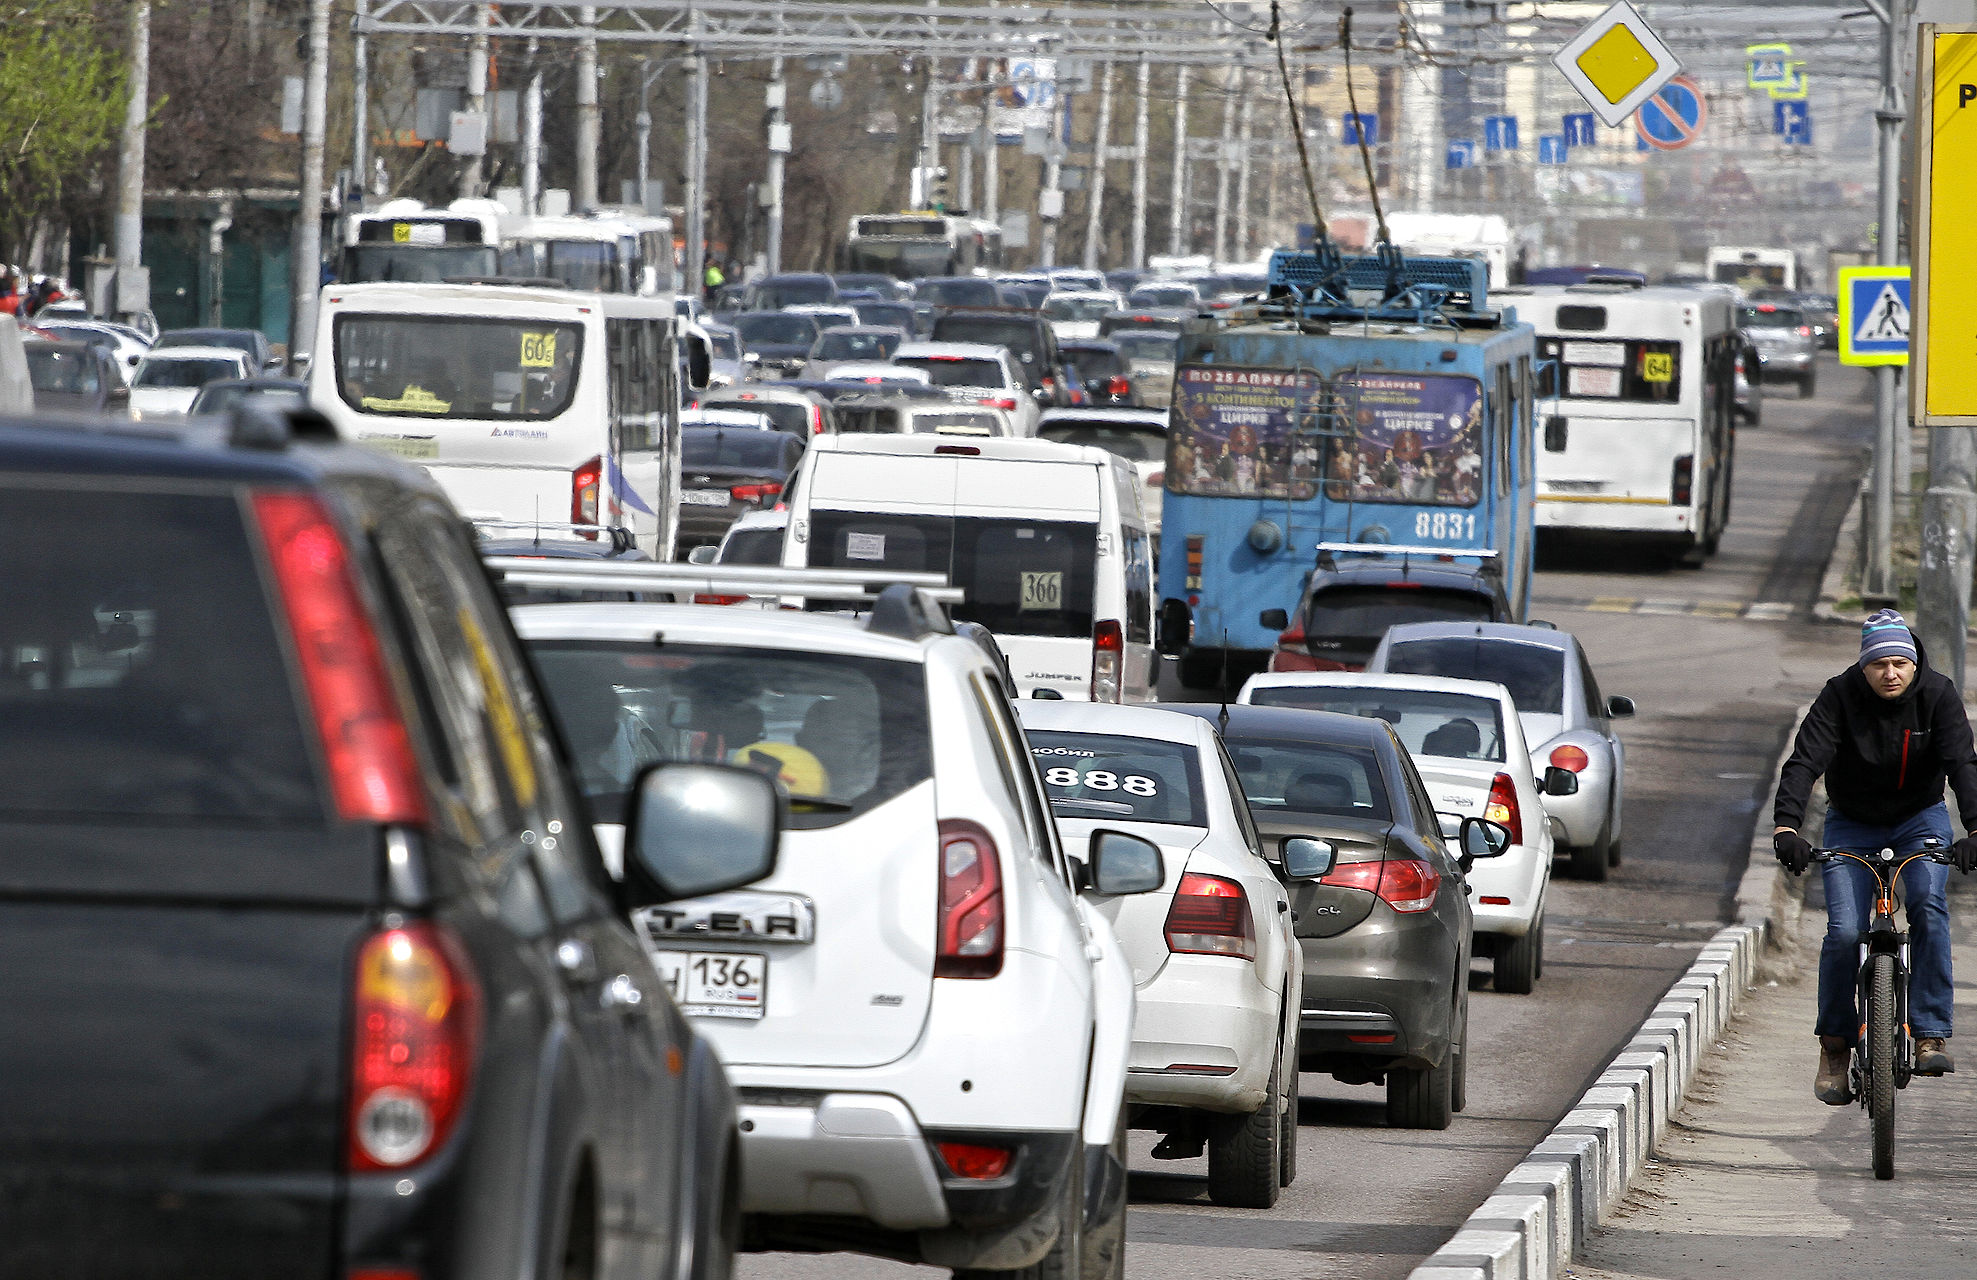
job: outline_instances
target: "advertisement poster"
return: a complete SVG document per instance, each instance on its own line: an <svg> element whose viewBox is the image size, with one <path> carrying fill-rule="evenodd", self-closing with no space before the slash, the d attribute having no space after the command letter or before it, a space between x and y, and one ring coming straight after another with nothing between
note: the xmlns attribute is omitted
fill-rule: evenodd
<svg viewBox="0 0 1977 1280"><path fill-rule="evenodd" d="M1316 404L1320 382L1314 374L1277 369L1183 366L1176 374L1166 466L1167 486L1172 492L1198 495L1309 499L1314 495L1318 440L1297 440L1297 424L1302 407Z"/></svg>
<svg viewBox="0 0 1977 1280"><path fill-rule="evenodd" d="M1474 378L1449 375L1363 373L1339 377L1332 385L1341 416L1353 434L1344 447L1332 449L1326 475L1326 497L1341 501L1456 506L1475 505L1482 493L1481 386Z"/></svg>

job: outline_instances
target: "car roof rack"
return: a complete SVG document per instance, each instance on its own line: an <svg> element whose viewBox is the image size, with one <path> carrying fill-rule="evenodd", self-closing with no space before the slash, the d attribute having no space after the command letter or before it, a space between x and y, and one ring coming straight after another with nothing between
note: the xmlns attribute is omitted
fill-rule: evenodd
<svg viewBox="0 0 1977 1280"><path fill-rule="evenodd" d="M1315 547L1318 568L1325 569L1337 567L1333 557L1343 555L1378 557L1398 556L1401 560L1401 573L1406 577L1414 557L1426 557L1438 560L1473 559L1481 561L1480 571L1486 575L1501 575L1500 552L1493 548L1468 548L1357 542L1318 542Z"/></svg>
<svg viewBox="0 0 1977 1280"><path fill-rule="evenodd" d="M677 593L737 596L793 596L813 600L875 605L890 588L903 588L924 596L934 616L941 616L940 607L964 602L964 592L939 574L768 566L716 565L613 561L554 561L527 557L489 556L483 562L491 573L514 585L619 590L663 590ZM937 630L950 630L943 616Z"/></svg>
<svg viewBox="0 0 1977 1280"><path fill-rule="evenodd" d="M620 525L606 526L557 522L519 521L488 517L473 517L470 521L477 534L490 541L490 534L512 532L530 536L537 544L541 543L543 533L557 535L557 541L593 538L601 534L610 536L612 554L619 554L636 548L636 537L630 529Z"/></svg>

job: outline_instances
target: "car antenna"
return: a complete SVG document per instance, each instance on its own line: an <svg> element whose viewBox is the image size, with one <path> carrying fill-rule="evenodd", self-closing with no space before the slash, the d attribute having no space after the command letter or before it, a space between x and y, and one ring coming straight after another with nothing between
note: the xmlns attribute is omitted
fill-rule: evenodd
<svg viewBox="0 0 1977 1280"><path fill-rule="evenodd" d="M1221 701L1220 709L1217 720L1219 732L1226 734L1230 717L1228 699L1228 669L1229 665L1228 630L1226 625L1223 630L1221 652L1221 671L1218 683Z"/></svg>

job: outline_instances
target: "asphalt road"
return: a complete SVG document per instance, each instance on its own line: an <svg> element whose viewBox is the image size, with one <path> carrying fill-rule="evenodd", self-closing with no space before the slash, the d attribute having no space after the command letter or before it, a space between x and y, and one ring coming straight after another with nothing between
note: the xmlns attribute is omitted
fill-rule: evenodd
<svg viewBox="0 0 1977 1280"><path fill-rule="evenodd" d="M1573 547L1543 547L1532 612L1580 635L1606 692L1634 696L1641 713L1622 729L1629 753L1623 864L1600 886L1556 879L1548 907L1545 974L1533 996L1502 996L1487 989L1487 961L1472 976L1469 1107L1441 1134L1387 1129L1381 1087L1349 1087L1310 1073L1301 1078L1300 1176L1271 1211L1226 1210L1206 1202L1204 1161L1153 1162L1151 1134L1134 1134L1127 1274L1135 1280L1322 1277L1396 1280L1441 1243L1566 1110L1727 914L1770 769L1798 707L1858 650L1853 632L1809 621L1826 555L1863 465L1872 401L1865 375L1828 364L1811 401L1775 387L1759 429L1740 428L1732 518L1718 555L1698 571ZM860 1256L746 1255L737 1267L744 1280L813 1280L938 1274Z"/></svg>

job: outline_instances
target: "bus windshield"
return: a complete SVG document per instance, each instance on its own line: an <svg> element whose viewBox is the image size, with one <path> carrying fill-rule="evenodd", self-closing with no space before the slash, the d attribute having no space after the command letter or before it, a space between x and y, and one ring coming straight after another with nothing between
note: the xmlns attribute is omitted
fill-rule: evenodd
<svg viewBox="0 0 1977 1280"><path fill-rule="evenodd" d="M437 246L360 243L347 248L341 277L347 282L405 282L438 283L452 278L496 276L500 271L497 250L491 246L464 244Z"/></svg>
<svg viewBox="0 0 1977 1280"><path fill-rule="evenodd" d="M944 274L952 266L953 248L945 239L930 238L921 240L892 240L882 241L853 239L846 248L846 264L852 272L882 273L895 278L908 280L923 276Z"/></svg>
<svg viewBox="0 0 1977 1280"><path fill-rule="evenodd" d="M366 413L436 419L551 419L568 409L578 382L583 334L574 323L439 316L344 315L334 325L334 368L340 395L351 408Z"/></svg>

